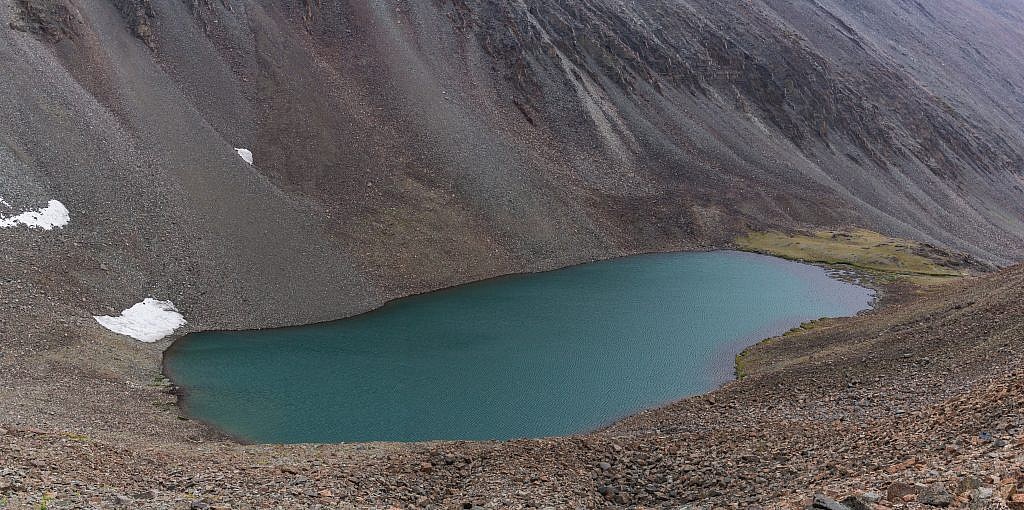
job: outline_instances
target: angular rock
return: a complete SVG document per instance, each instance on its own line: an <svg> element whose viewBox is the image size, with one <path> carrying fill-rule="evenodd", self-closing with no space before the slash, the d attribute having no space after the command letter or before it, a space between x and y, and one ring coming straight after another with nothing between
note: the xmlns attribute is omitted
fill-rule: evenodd
<svg viewBox="0 0 1024 510"><path fill-rule="evenodd" d="M970 501L967 508L971 510L985 510L991 507L991 500L994 494L994 490L991 488L981 487L971 491L970 496Z"/></svg>
<svg viewBox="0 0 1024 510"><path fill-rule="evenodd" d="M982 486L982 480L976 477L972 476L968 476L962 478L959 482L957 488L957 493L960 494L976 489Z"/></svg>
<svg viewBox="0 0 1024 510"><path fill-rule="evenodd" d="M110 498L111 504L115 506L124 506L128 505L133 501L129 497L119 494L113 494Z"/></svg>
<svg viewBox="0 0 1024 510"><path fill-rule="evenodd" d="M916 495L918 492L918 487L914 485L903 482L895 482L890 484L886 492L886 500L894 502L902 501L905 496L912 495Z"/></svg>
<svg viewBox="0 0 1024 510"><path fill-rule="evenodd" d="M822 494L815 494L812 503L811 508L825 510L852 510L844 504L837 502L837 501Z"/></svg>
<svg viewBox="0 0 1024 510"><path fill-rule="evenodd" d="M841 504L852 510L873 510L873 506L872 503L862 496L850 495L842 500Z"/></svg>
<svg viewBox="0 0 1024 510"><path fill-rule="evenodd" d="M943 507L949 506L953 501L953 496L946 488L944 484L940 483L934 483L921 490L918 494L917 501L928 506Z"/></svg>
<svg viewBox="0 0 1024 510"><path fill-rule="evenodd" d="M884 497L881 493L871 491L873 492L866 492L859 497L867 502L872 504L876 503L884 498Z"/></svg>

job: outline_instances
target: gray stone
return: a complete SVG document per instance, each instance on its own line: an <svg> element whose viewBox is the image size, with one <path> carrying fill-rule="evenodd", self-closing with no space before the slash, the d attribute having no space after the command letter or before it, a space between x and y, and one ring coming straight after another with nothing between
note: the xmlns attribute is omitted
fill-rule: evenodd
<svg viewBox="0 0 1024 510"><path fill-rule="evenodd" d="M971 500L978 500L985 501L992 498L994 494L994 489L989 487L979 487L971 492Z"/></svg>
<svg viewBox="0 0 1024 510"><path fill-rule="evenodd" d="M119 494L114 494L110 496L111 503L115 506L125 506L129 505L133 501L129 497Z"/></svg>
<svg viewBox="0 0 1024 510"><path fill-rule="evenodd" d="M917 500L918 502L929 506L946 507L950 505L954 499L952 494L946 488L942 483L934 483L919 492Z"/></svg>
<svg viewBox="0 0 1024 510"><path fill-rule="evenodd" d="M852 510L845 505L838 502L837 501L822 494L814 494L811 508L825 510Z"/></svg>
<svg viewBox="0 0 1024 510"><path fill-rule="evenodd" d="M979 478L972 476L963 477L959 482L957 489L957 494L962 493L976 489L982 486L982 482Z"/></svg>
<svg viewBox="0 0 1024 510"><path fill-rule="evenodd" d="M850 495L841 501L841 504L847 507L851 510L873 510L873 506L870 501L869 501L862 496L854 495Z"/></svg>
<svg viewBox="0 0 1024 510"><path fill-rule="evenodd" d="M869 503L873 504L883 499L883 495L877 492L871 491L872 492L867 492L861 495L860 497Z"/></svg>
<svg viewBox="0 0 1024 510"><path fill-rule="evenodd" d="M893 502L900 502L904 496L912 494L917 494L919 489L915 485L902 482L895 482L890 484L886 493L886 499Z"/></svg>
<svg viewBox="0 0 1024 510"><path fill-rule="evenodd" d="M968 507L971 510L988 510L994 493L993 488L984 487L980 487L971 491L970 495L971 497Z"/></svg>

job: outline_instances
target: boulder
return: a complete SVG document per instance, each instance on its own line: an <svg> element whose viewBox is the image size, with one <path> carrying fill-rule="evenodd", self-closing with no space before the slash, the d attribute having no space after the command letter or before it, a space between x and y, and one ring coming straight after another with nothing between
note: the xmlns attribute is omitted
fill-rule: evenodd
<svg viewBox="0 0 1024 510"><path fill-rule="evenodd" d="M940 483L934 483L919 491L917 501L928 506L943 507L949 506L953 501L954 497L946 488L944 484Z"/></svg>
<svg viewBox="0 0 1024 510"><path fill-rule="evenodd" d="M905 496L917 494L919 489L915 485L903 482L894 482L887 487L886 496L886 500L893 502L901 502Z"/></svg>
<svg viewBox="0 0 1024 510"><path fill-rule="evenodd" d="M885 497L883 495L877 492L871 491L873 492L867 492L861 495L860 498L871 504L876 503L880 501Z"/></svg>
<svg viewBox="0 0 1024 510"><path fill-rule="evenodd" d="M841 504L852 510L874 510L873 507L872 502L862 496L854 495L850 495L841 501Z"/></svg>
<svg viewBox="0 0 1024 510"><path fill-rule="evenodd" d="M960 494L976 489L982 486L982 480L977 477L973 476L966 476L961 478L958 484L957 489L957 493Z"/></svg>
<svg viewBox="0 0 1024 510"><path fill-rule="evenodd" d="M121 507L130 505L132 502L131 498L120 494L114 494L110 495L110 503L114 506Z"/></svg>
<svg viewBox="0 0 1024 510"><path fill-rule="evenodd" d="M994 490L989 487L980 487L970 491L970 501L967 508L970 510L987 510L990 506L992 498L994 494Z"/></svg>
<svg viewBox="0 0 1024 510"><path fill-rule="evenodd" d="M815 494L813 498L811 507L812 509L829 510L851 510L849 507L831 498L822 494Z"/></svg>

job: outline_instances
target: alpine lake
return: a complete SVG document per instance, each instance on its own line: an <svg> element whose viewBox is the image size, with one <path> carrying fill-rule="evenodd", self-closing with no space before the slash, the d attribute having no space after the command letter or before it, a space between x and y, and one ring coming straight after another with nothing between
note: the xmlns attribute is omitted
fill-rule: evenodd
<svg viewBox="0 0 1024 510"><path fill-rule="evenodd" d="M734 356L746 347L812 319L852 315L871 306L874 291L840 280L823 268L750 253L718 251L643 255L581 265L548 272L502 277L392 301L377 310L342 320L297 327L235 332L214 331L190 334L176 341L165 355L165 370L186 393L181 405L190 416L208 422L240 440L263 443L509 439L570 434L591 430L644 409L713 389L733 377Z"/></svg>

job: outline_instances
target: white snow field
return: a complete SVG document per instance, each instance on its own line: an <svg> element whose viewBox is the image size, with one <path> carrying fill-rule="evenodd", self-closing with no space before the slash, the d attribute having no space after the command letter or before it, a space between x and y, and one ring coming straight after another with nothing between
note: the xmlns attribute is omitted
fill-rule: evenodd
<svg viewBox="0 0 1024 510"><path fill-rule="evenodd" d="M147 298L142 301L123 311L121 315L116 317L108 316L94 316L98 323L113 332L128 336L140 341L150 343L155 342L174 332L177 328L187 323L171 301L162 301L151 298Z"/></svg>
<svg viewBox="0 0 1024 510"><path fill-rule="evenodd" d="M70 219L69 212L67 208L60 202L56 200L49 200L47 207L33 211L27 211L14 216L0 216L0 228L9 228L24 225L30 228L40 228L46 230L51 230L55 227L63 227L67 225Z"/></svg>

